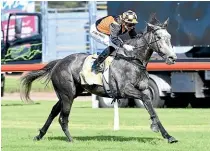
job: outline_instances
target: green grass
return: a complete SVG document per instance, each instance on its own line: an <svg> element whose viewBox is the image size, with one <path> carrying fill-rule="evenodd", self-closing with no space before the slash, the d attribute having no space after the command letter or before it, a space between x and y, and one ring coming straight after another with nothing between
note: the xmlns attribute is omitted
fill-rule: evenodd
<svg viewBox="0 0 210 151"><path fill-rule="evenodd" d="M210 139L210 122L209 117L210 113L210 109L158 109L157 111L162 122L171 135L180 141L175 144L168 144L166 140L165 141L159 133L151 132L149 125L150 123L148 113L143 109L120 109L120 131L113 131L113 109L91 109L91 102L74 102L71 115L69 128L74 140L74 143L70 143L66 142L66 138L63 133L58 122L58 118L55 119L43 140L37 142L33 141L33 137L38 134L38 129L41 128L47 117L52 107L55 102L39 101L32 105L28 105L17 101L2 101L2 151L83 151L116 151L120 150L125 151L209 151L210 145L209 141Z"/></svg>
<svg viewBox="0 0 210 151"><path fill-rule="evenodd" d="M20 78L18 75L17 77L11 76L6 76L5 81L5 93L13 93L18 92L19 94L20 90ZM44 80L41 80L33 82L32 87L32 91L35 92L53 92L53 88L50 82L47 87L44 86L46 85L42 83L46 80L42 79Z"/></svg>

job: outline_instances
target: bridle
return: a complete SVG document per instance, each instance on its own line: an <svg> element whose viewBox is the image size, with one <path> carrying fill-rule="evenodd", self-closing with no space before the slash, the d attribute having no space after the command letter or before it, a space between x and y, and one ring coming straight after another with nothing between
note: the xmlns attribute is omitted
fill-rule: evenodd
<svg viewBox="0 0 210 151"><path fill-rule="evenodd" d="M148 31L145 33L144 33L137 37L137 38L141 38L141 36L144 40L148 48L152 49L153 50L155 49L150 45L154 43L155 43L158 49L158 50L155 51L162 57L165 55L160 51L160 47L157 42L162 38L158 39L157 38L155 32L161 29L166 29L164 28L156 28L158 29L154 29L150 31ZM153 39L155 40L149 43L148 42L145 37L146 33L147 34L152 32L154 34ZM134 49L138 49L146 46L144 45L142 46L134 47Z"/></svg>

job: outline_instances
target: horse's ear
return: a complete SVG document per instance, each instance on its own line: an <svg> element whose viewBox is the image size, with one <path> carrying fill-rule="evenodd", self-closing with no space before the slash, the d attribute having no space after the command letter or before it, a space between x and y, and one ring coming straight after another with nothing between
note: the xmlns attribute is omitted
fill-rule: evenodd
<svg viewBox="0 0 210 151"><path fill-rule="evenodd" d="M163 23L163 27L166 28L167 28L169 22L169 18L167 18L167 20Z"/></svg>
<svg viewBox="0 0 210 151"><path fill-rule="evenodd" d="M155 29L155 26L149 23L147 23L147 31L150 31Z"/></svg>

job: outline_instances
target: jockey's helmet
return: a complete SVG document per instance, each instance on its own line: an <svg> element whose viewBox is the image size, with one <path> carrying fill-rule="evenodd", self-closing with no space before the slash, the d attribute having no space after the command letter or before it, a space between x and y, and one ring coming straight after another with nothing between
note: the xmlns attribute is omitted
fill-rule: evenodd
<svg viewBox="0 0 210 151"><path fill-rule="evenodd" d="M132 24L137 24L138 23L137 18L137 17L136 13L130 10L127 11L122 14L122 19L125 23Z"/></svg>

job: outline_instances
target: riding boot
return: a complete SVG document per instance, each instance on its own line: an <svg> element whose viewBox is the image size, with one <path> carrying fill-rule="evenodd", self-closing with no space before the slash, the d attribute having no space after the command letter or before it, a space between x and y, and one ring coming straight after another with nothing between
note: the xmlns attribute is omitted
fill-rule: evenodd
<svg viewBox="0 0 210 151"><path fill-rule="evenodd" d="M115 48L111 46L110 46L106 48L98 57L93 63L92 67L92 71L95 71L97 73L98 72L102 72L103 71L103 67L102 64L105 59L115 50Z"/></svg>

